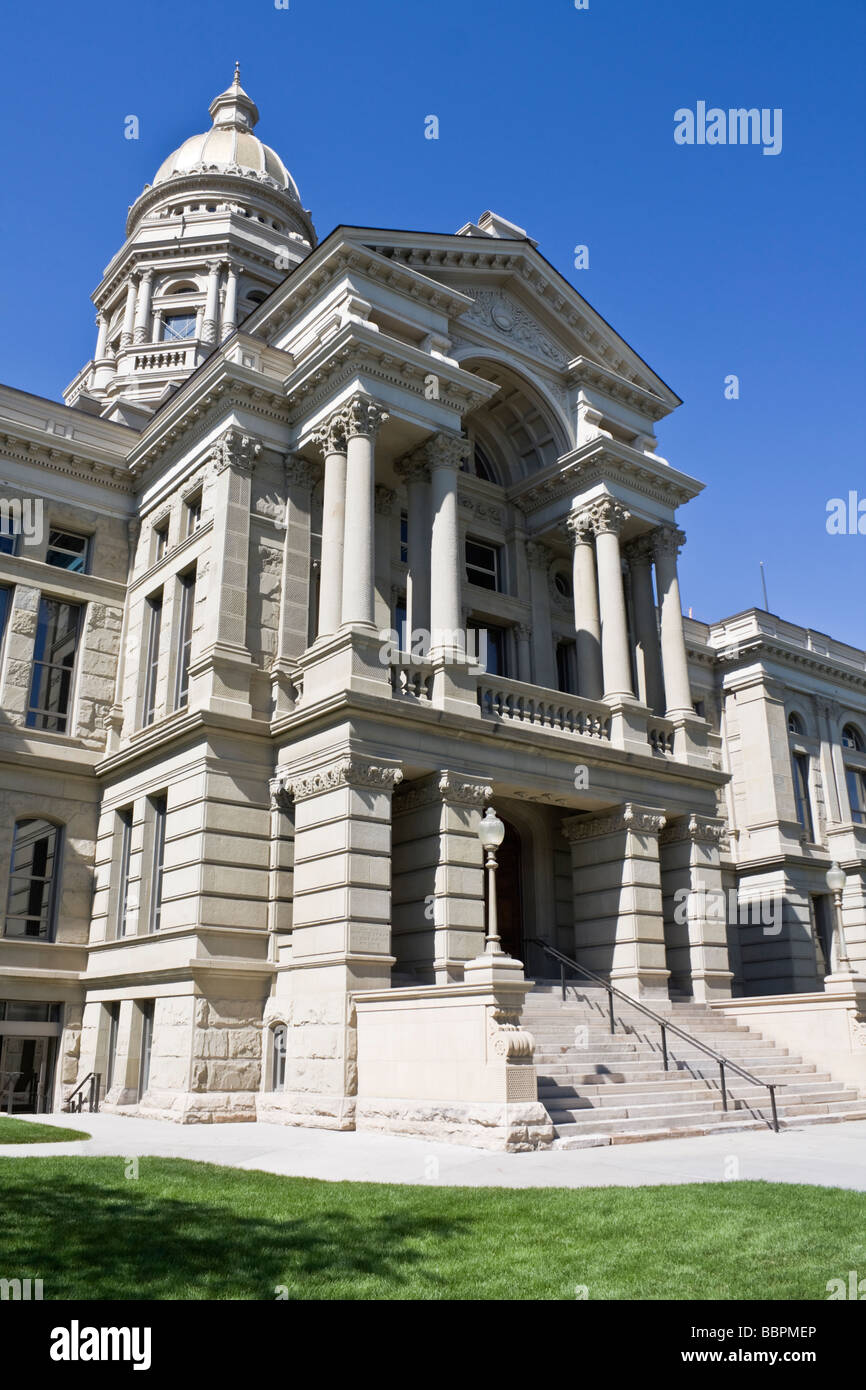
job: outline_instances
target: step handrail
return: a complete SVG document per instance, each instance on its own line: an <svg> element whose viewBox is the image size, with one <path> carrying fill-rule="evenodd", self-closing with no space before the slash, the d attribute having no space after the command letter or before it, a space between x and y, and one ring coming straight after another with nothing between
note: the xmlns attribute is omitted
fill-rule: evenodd
<svg viewBox="0 0 866 1390"><path fill-rule="evenodd" d="M90 1113L98 1112L99 1105L99 1087L101 1080L101 1074L94 1071L89 1073L76 1087L64 1103L64 1109L68 1112L72 1112L73 1108L72 1102L89 1082L88 1108ZM83 1102L83 1095L78 1106L77 1113L81 1113Z"/></svg>
<svg viewBox="0 0 866 1390"><path fill-rule="evenodd" d="M720 1069L720 1079L724 1111L728 1111L726 1071L731 1070L754 1085L766 1087L769 1092L773 1118L772 1127L778 1134L779 1128L775 1090L778 1083L769 1083L755 1076L728 1057L656 1012L640 1001L614 986L609 981L539 938L527 938L527 944L540 948L544 953L558 962L560 967L562 998L566 1000L566 968L571 968L604 988L608 992L610 1032L615 1034L614 996L651 1018L660 1028L665 1072L669 1070L668 1061L667 1032L671 1031L715 1059Z"/></svg>

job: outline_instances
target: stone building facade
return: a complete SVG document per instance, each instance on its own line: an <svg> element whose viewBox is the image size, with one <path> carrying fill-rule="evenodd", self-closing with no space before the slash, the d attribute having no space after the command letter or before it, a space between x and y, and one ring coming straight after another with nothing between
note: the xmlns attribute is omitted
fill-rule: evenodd
<svg viewBox="0 0 866 1390"><path fill-rule="evenodd" d="M339 226L320 243L285 164L252 133L259 114L236 77L211 106L212 128L171 154L129 212L126 240L96 289L96 351L59 403L0 387L0 618L0 896L0 1065L20 1105L57 1106L94 1071L105 1108L193 1122L260 1118L303 1125L399 1127L414 1108L441 1101L455 1127L543 1142L546 1118L536 1100L531 1040L519 1021L540 938L637 996L712 1000L821 990L831 962L826 870L834 858L846 869L842 922L853 969L866 972L866 653L754 610L708 626L683 618L677 571L681 512L703 486L659 455L656 428L680 402L672 390L543 258L524 231L490 212L451 235ZM502 953L485 950L485 883L478 823L490 803L506 823L498 876ZM781 917L767 923L738 909L779 900Z"/></svg>

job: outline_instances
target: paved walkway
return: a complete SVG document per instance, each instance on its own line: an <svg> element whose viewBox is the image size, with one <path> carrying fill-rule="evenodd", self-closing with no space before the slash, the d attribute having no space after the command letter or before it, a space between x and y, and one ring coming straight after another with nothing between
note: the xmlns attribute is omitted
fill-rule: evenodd
<svg viewBox="0 0 866 1390"><path fill-rule="evenodd" d="M340 1133L257 1123L182 1126L166 1121L102 1114L21 1117L87 1131L92 1139L68 1143L0 1146L0 1158L70 1155L169 1156L291 1175L323 1179L454 1186L562 1187L660 1185L740 1179L816 1184L866 1190L866 1121L831 1124L781 1132L748 1132L545 1153L504 1154L417 1139L354 1132Z"/></svg>

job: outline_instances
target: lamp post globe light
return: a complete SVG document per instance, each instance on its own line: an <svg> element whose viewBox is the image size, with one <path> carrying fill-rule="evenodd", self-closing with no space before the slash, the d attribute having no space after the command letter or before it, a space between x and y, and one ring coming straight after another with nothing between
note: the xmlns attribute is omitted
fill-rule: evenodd
<svg viewBox="0 0 866 1390"><path fill-rule="evenodd" d="M826 882L834 900L834 946L835 964L831 962L831 972L852 969L845 950L844 937L842 923L842 896L846 881L846 873L835 860L826 873Z"/></svg>
<svg viewBox="0 0 866 1390"><path fill-rule="evenodd" d="M488 807L478 827L478 835L485 853L485 861L488 878L488 915L485 954L502 955L501 944L498 932L496 892L496 871L497 867L496 850L502 844L505 833L505 825L496 815L494 808Z"/></svg>

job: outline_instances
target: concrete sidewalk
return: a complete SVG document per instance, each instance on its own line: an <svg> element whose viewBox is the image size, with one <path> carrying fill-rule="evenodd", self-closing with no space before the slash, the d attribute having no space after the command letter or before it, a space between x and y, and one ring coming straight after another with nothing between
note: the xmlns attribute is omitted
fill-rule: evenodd
<svg viewBox="0 0 866 1390"><path fill-rule="evenodd" d="M866 1190L866 1120L782 1131L745 1132L580 1150L522 1154L493 1153L454 1145L361 1132L337 1132L248 1123L211 1126L180 1126L169 1122L99 1113L21 1117L28 1120L84 1130L92 1135L91 1140L53 1144L0 1146L0 1157L33 1158L64 1155L99 1155L176 1157L274 1173L331 1180L454 1186L557 1187L662 1185L756 1178L775 1182L806 1183Z"/></svg>

